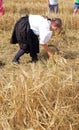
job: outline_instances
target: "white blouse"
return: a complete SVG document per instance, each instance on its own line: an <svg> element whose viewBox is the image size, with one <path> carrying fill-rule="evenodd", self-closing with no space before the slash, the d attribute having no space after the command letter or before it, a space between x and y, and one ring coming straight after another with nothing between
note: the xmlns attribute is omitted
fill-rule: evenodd
<svg viewBox="0 0 79 130"><path fill-rule="evenodd" d="M39 15L34 15L30 14L29 17L29 21L30 27L33 31L35 34L39 36L39 43L42 44L46 44L50 39L52 35L52 31L50 31L50 23L51 25L50 21L43 17Z"/></svg>
<svg viewBox="0 0 79 130"><path fill-rule="evenodd" d="M54 5L58 4L58 0L49 0L50 5Z"/></svg>

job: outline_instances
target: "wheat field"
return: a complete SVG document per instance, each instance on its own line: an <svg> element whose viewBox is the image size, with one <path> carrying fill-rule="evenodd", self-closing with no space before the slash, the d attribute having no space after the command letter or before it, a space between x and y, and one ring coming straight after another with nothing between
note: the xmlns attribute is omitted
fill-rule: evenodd
<svg viewBox="0 0 79 130"><path fill-rule="evenodd" d="M0 130L79 130L79 13L75 16L73 16L73 0L69 1L59 0L59 13L55 15L56 14L48 14L47 9L47 5L45 0L38 0L40 1L34 0L5 0L4 3L5 11L5 15L0 18ZM49 42L51 49L55 52L55 56L56 62L50 61L45 51L41 46L40 48L39 60L37 64L28 63L30 56L25 54L21 58L21 64L17 65L12 63L12 59L18 50L18 45L10 45L10 39L13 27L18 18L25 15L30 13L35 14L45 15L51 17L58 17L62 18L63 23L63 27L61 31L56 32L52 38ZM61 52L61 56L57 52L57 48Z"/></svg>

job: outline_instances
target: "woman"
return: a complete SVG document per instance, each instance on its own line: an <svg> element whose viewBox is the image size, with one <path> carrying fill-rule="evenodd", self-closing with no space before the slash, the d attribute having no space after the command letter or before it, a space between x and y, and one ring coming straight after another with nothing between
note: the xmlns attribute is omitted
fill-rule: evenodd
<svg viewBox="0 0 79 130"><path fill-rule="evenodd" d="M56 30L62 26L62 22L60 18L49 19L46 17L44 17L39 15L35 15L29 14L31 15L28 15L19 19L16 23L12 34L11 41L9 41L13 44L19 43L20 49L15 56L13 60L13 62L19 63L19 60L21 56L25 53L30 53L31 59L32 57L31 62L37 62L38 60L37 52L38 54L39 52L39 44L42 45L47 52L50 58L54 55L53 54L49 48L48 46L48 42L50 39L52 35L52 31L55 30Z"/></svg>
<svg viewBox="0 0 79 130"><path fill-rule="evenodd" d="M73 15L74 15L78 12L79 8L79 0L74 0L75 4L74 2L74 10Z"/></svg>
<svg viewBox="0 0 79 130"><path fill-rule="evenodd" d="M0 16L4 15L4 11L3 4L3 0L0 0Z"/></svg>
<svg viewBox="0 0 79 130"><path fill-rule="evenodd" d="M58 13L58 0L46 0L48 5L48 12L54 12L55 14Z"/></svg>

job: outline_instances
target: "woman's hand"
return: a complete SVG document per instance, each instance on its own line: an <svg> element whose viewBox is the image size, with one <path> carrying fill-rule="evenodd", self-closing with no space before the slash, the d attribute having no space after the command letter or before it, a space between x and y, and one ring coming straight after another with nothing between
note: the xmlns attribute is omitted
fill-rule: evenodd
<svg viewBox="0 0 79 130"><path fill-rule="evenodd" d="M49 58L52 58L54 54L53 53L50 48L49 48L47 44L42 45L44 46L44 48L48 54Z"/></svg>

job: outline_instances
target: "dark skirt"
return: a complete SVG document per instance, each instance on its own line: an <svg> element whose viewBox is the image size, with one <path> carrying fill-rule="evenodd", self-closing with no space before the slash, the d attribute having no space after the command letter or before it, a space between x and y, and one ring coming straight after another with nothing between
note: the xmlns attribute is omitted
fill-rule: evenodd
<svg viewBox="0 0 79 130"><path fill-rule="evenodd" d="M20 43L19 44L20 48L25 50L29 50L28 51L30 54L31 55L34 53L39 53L39 43L38 36L34 34L34 33L30 28L28 17L30 16L26 16L21 18L16 22L16 23L13 30L12 36L10 42L12 44Z"/></svg>

